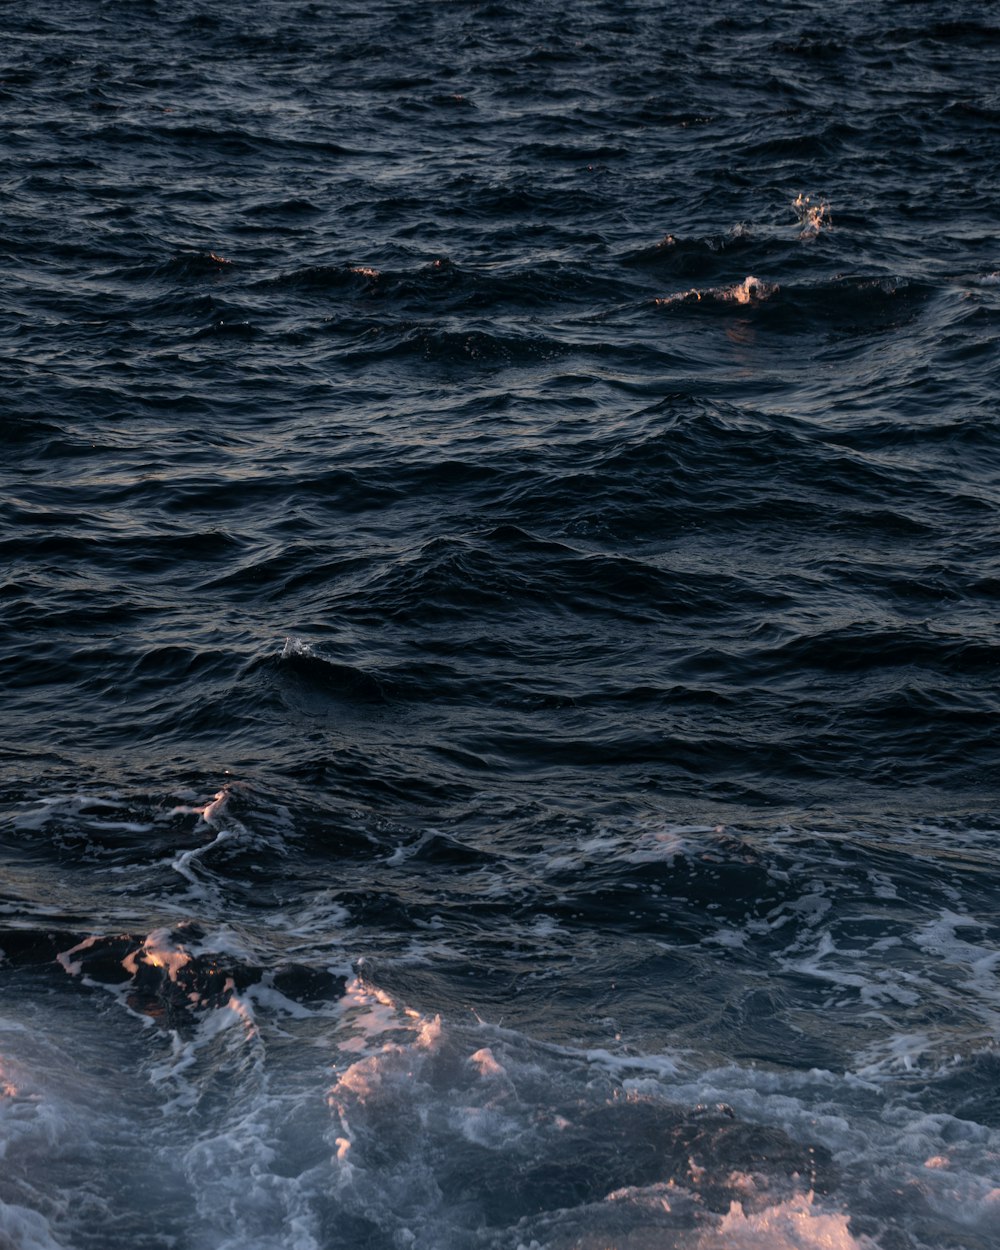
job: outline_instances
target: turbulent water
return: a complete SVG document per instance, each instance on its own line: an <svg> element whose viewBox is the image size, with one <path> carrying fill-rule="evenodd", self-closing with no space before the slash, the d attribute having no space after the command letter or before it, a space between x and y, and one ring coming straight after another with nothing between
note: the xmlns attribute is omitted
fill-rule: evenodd
<svg viewBox="0 0 1000 1250"><path fill-rule="evenodd" d="M38 0L0 10L2 333L2 773L0 777L0 1248L22 1250L993 1250L1000 1245L1000 823L996 810L1000 653L1000 241L1000 18L992 5L945 0L576 0L564 6L529 0L256 0L228 8L198 0Z"/></svg>

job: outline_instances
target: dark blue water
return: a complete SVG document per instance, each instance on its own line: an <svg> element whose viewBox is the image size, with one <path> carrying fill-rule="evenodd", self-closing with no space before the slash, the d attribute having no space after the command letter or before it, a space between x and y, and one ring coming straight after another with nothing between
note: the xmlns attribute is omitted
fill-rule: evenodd
<svg viewBox="0 0 1000 1250"><path fill-rule="evenodd" d="M664 4L653 0L269 2L227 9L197 0L42 0L0 10L2 722L0 861L0 1248L15 1250L992 1250L1000 1244L1000 826L995 810L1000 710L1000 351L1000 15L954 0Z"/></svg>

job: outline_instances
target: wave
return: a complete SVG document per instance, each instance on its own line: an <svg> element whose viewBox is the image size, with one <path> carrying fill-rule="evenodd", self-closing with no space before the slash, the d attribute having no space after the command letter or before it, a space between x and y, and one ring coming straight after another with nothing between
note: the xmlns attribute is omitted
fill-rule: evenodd
<svg viewBox="0 0 1000 1250"><path fill-rule="evenodd" d="M260 289L301 291L320 294L339 291L354 292L404 310L419 309L456 312L508 308L558 306L573 298L595 298L601 291L592 270L579 263L545 262L526 268L514 267L473 268L458 265L444 257L410 270L382 269L367 264L314 265L262 280ZM605 291L615 289L611 279L604 286Z"/></svg>

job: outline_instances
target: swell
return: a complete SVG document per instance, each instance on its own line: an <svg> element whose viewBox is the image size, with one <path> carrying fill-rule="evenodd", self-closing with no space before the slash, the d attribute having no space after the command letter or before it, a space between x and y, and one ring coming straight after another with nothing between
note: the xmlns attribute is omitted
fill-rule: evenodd
<svg viewBox="0 0 1000 1250"><path fill-rule="evenodd" d="M38 711L57 687L73 691L62 716L79 725L93 704L122 710L91 731L92 741L110 746L133 736L187 750L225 730L233 745L266 739L277 763L294 758L296 737L313 725L339 746L374 760L387 714L393 718L399 784L418 759L452 780L493 770L506 777L614 770L749 795L755 773L791 785L848 772L867 781L968 785L990 765L994 710L982 686L998 659L989 570L992 504L970 491L959 497L911 463L922 438L938 450L942 431L899 424L856 433L679 395L629 413L626 426L584 422L570 442L501 458L488 445L476 461L438 460L417 443L376 459L367 471L317 473L307 444L281 471L212 478L180 474L167 483L92 481L72 488L78 512L7 505L20 537L6 549L15 562L3 592L20 633L5 648L21 667L10 685L15 710ZM425 514L432 499L435 522L400 544L397 520ZM72 561L76 580L25 572L43 561ZM166 598L157 583L171 568L187 579L188 595ZM141 531L106 519L121 508L147 513ZM224 628L203 606L220 600L241 613ZM301 633L313 651L276 653L289 632ZM285 525L288 489L294 491L301 522ZM358 645L355 633L376 629L382 638L374 649ZM58 720L35 738L53 745L62 737ZM174 636L152 645L142 637L151 627ZM995 440L988 425L979 424L980 452ZM482 708L494 709L488 733L475 721ZM338 516L351 524L332 536L326 528ZM226 531L205 523L225 514ZM263 547L244 527L269 535Z"/></svg>
<svg viewBox="0 0 1000 1250"><path fill-rule="evenodd" d="M289 15L265 4L244 15L43 6L12 20L3 76L10 110L9 191L0 243L12 264L2 440L12 463L2 506L3 601L11 626L1 646L20 752L81 763L87 747L117 762L153 750L182 772L209 752L390 802L461 802L494 774L511 793L528 777L547 795L663 793L798 801L813 782L924 785L975 795L992 762L997 437L993 356L998 293L989 189L993 24L951 12L861 15L849 31L834 12L678 13L642 3L618 13L590 0L568 16L507 4L421 15L394 7L346 14L334 39L322 7Z"/></svg>

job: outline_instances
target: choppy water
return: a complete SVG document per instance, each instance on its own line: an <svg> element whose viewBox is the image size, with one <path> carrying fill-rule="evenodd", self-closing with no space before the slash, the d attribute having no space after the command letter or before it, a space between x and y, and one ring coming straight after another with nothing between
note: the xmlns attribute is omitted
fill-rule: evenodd
<svg viewBox="0 0 1000 1250"><path fill-rule="evenodd" d="M317 3L44 0L0 12L2 339L3 826L0 830L0 1245L5 1250L989 1250L1000 1246L1000 836L996 800L999 632L1000 20L992 7L947 0L665 4L651 0Z"/></svg>

